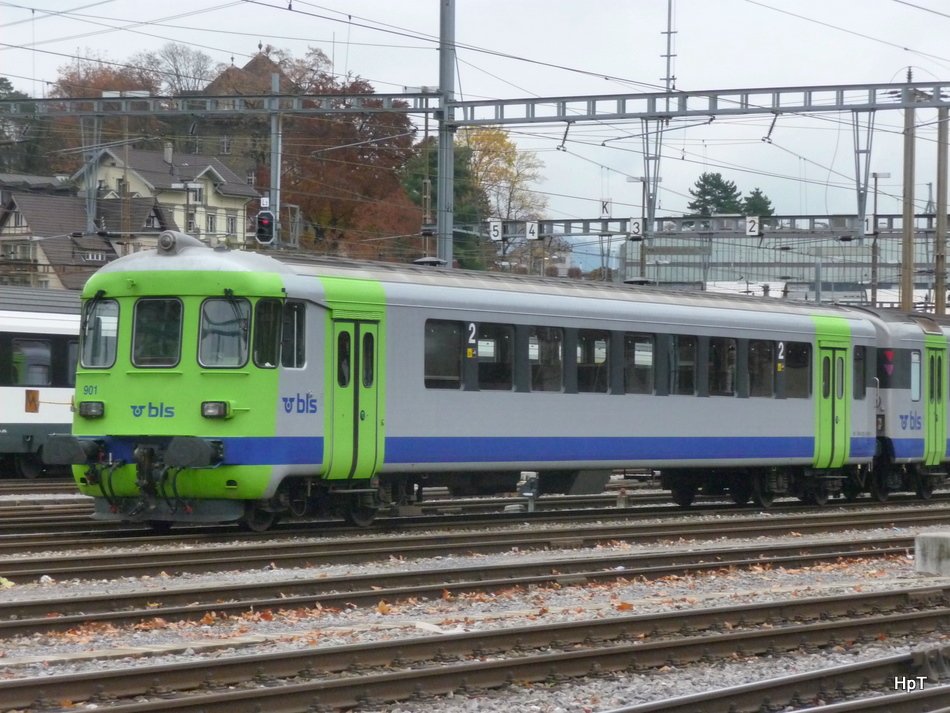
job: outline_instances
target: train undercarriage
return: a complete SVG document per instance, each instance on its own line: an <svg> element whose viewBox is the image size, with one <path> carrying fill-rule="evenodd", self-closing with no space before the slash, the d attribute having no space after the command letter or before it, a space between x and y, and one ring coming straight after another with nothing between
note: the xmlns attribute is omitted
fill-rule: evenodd
<svg viewBox="0 0 950 713"><path fill-rule="evenodd" d="M849 502L866 493L880 502L886 502L892 493L911 492L923 500L932 497L935 488L947 479L947 473L943 469L929 468L916 464L895 464L887 455L879 454L871 465L855 465L833 470L819 470L803 467L776 467L740 469L668 469L661 471L661 487L670 490L674 503L682 507L689 507L698 495L711 496L727 496L739 506L752 502L760 508L770 508L777 498L795 497L807 504L823 505L833 498L841 498Z"/></svg>

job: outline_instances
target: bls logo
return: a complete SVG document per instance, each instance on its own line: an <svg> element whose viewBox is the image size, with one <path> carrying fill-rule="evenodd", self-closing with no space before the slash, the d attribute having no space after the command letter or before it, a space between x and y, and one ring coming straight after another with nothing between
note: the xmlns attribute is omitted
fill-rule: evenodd
<svg viewBox="0 0 950 713"><path fill-rule="evenodd" d="M283 404L286 413L311 414L317 413L317 399L309 392L304 395L298 393L293 396L287 397L281 397Z"/></svg>
<svg viewBox="0 0 950 713"><path fill-rule="evenodd" d="M903 414L899 416L902 430L922 430L922 417L915 411L913 411L908 414Z"/></svg>
<svg viewBox="0 0 950 713"><path fill-rule="evenodd" d="M148 418L174 418L175 414L175 410L174 406L166 406L163 401L156 405L151 402L145 405L131 405L133 417L138 418L145 416Z"/></svg>

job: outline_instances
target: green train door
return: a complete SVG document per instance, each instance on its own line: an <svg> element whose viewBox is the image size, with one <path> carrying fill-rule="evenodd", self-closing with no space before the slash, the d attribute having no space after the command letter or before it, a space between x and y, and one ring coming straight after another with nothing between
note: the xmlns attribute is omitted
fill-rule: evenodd
<svg viewBox="0 0 950 713"><path fill-rule="evenodd" d="M330 367L332 375L332 430L327 442L329 453L327 479L368 478L374 474L377 462L378 386L378 322L357 320L333 320L333 343Z"/></svg>
<svg viewBox="0 0 950 713"><path fill-rule="evenodd" d="M819 383L815 460L814 467L819 469L839 467L843 465L849 452L848 433L849 428L848 419L848 348L844 345L821 342L818 349Z"/></svg>
<svg viewBox="0 0 950 713"><path fill-rule="evenodd" d="M933 466L942 462L946 454L947 439L946 404L946 342L940 337L935 338L928 336L925 344L926 384L926 402L924 406L924 430L925 442L924 465Z"/></svg>

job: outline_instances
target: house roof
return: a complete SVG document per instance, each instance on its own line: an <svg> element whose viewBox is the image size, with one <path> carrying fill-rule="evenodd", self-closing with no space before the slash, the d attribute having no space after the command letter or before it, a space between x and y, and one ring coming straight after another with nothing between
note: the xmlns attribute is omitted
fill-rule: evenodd
<svg viewBox="0 0 950 713"><path fill-rule="evenodd" d="M53 237L40 241L40 246L49 261L55 268L58 277L66 289L81 289L90 276L99 268L117 257L114 247L108 240L99 236L87 235L80 238L72 238L68 236Z"/></svg>
<svg viewBox="0 0 950 713"><path fill-rule="evenodd" d="M183 155L180 161L173 160L171 165L165 161L165 154L161 151L150 151L138 149L128 149L128 168L136 173L156 191L182 190L173 188L173 184L196 179L202 176L210 170L215 174L211 179L218 191L224 195L250 198L257 198L261 195L225 164L216 158L190 154ZM99 160L104 161L106 155L110 156L117 166L123 166L126 150L116 151L105 149L100 154Z"/></svg>
<svg viewBox="0 0 950 713"><path fill-rule="evenodd" d="M53 191L68 193L75 192L72 186L67 180L54 176L41 176L26 174L0 173L0 188L15 190L44 191L48 192Z"/></svg>
<svg viewBox="0 0 950 713"><path fill-rule="evenodd" d="M85 199L77 196L22 192L11 192L10 197L29 226L33 236L38 237L64 236L73 232L86 230L86 216Z"/></svg>
<svg viewBox="0 0 950 713"><path fill-rule="evenodd" d="M103 199L97 200L97 211L96 222L100 229L110 232L159 232L165 229L178 230L177 226L171 218L171 212L165 212L153 197L130 197L126 199L117 198ZM155 228L147 227L148 218L154 211L157 215L160 227Z"/></svg>

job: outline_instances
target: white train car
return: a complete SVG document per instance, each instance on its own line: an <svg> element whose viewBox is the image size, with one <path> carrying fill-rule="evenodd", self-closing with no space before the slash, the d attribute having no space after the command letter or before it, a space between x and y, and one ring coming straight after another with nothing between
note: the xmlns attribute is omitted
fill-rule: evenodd
<svg viewBox="0 0 950 713"><path fill-rule="evenodd" d="M14 473L26 478L37 477L53 470L42 463L42 451L50 433L69 431L72 420L71 406L78 352L79 314L79 293L72 291L0 285L0 475Z"/></svg>

